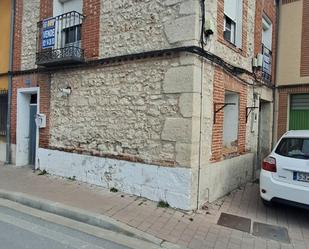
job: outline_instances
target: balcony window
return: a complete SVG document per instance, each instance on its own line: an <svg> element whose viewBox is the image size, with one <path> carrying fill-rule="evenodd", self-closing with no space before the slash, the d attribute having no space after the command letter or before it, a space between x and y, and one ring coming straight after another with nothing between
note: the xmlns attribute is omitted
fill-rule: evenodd
<svg viewBox="0 0 309 249"><path fill-rule="evenodd" d="M263 60L262 71L262 79L266 82L270 83L272 78L272 53L270 49L268 49L264 44L262 47Z"/></svg>
<svg viewBox="0 0 309 249"><path fill-rule="evenodd" d="M267 16L263 16L262 21L262 50L263 58L262 75L262 79L266 82L271 82L272 76L271 78L272 72L272 50L271 52L272 44L272 24L270 20Z"/></svg>
<svg viewBox="0 0 309 249"><path fill-rule="evenodd" d="M81 25L77 25L70 27L63 30L63 31L65 38L65 46L76 46L80 47L81 35Z"/></svg>
<svg viewBox="0 0 309 249"><path fill-rule="evenodd" d="M82 41L81 33L82 27L83 15L75 11L73 11L51 18L42 21L38 23L38 37L37 54L36 61L37 65L46 66L53 66L63 64L73 64L80 63L84 62L84 51L81 47L81 39Z"/></svg>

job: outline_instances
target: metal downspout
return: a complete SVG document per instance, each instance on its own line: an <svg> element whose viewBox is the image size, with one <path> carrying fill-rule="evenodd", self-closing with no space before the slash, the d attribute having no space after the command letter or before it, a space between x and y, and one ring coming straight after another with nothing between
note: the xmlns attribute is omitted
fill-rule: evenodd
<svg viewBox="0 0 309 249"><path fill-rule="evenodd" d="M11 127L11 102L12 96L11 98L12 92L12 85L13 73L12 75L13 69L13 62L14 32L14 28L15 8L15 0L11 0L11 13L10 34L10 47L9 62L8 83L8 109L7 116L6 137L6 164L10 164L12 163L11 148L11 131L10 133Z"/></svg>
<svg viewBox="0 0 309 249"><path fill-rule="evenodd" d="M278 124L276 120L277 114L278 109L277 111L276 95L277 87L276 89L277 81L277 73L279 57L279 48L278 50L279 44L279 36L280 20L281 0L276 0L277 7L276 20L276 49L275 68L274 77L273 96L273 115L272 134L272 142L271 144L273 148L275 141L275 136L278 137L273 133L275 133L275 129L276 131L275 125L279 125Z"/></svg>
<svg viewBox="0 0 309 249"><path fill-rule="evenodd" d="M205 58L201 57L201 72L200 93L200 117L199 142L199 156L198 161L197 190L196 206L196 210L198 210L200 205L200 186L201 170L202 150L202 134L203 114L203 86L204 80L203 82L204 74L204 59ZM202 19L201 36L200 40L201 44L201 47L204 51L204 44L205 46L204 40L204 36L205 16L205 0L200 1L202 13Z"/></svg>

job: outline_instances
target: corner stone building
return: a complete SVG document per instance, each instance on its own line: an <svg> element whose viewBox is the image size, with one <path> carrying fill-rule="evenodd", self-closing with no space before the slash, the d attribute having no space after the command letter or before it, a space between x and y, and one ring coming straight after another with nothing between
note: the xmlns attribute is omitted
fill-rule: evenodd
<svg viewBox="0 0 309 249"><path fill-rule="evenodd" d="M271 0L208 0L204 1L190 0L82 0L38 0L28 1L16 0L14 52L14 71L11 128L13 162L18 166L31 164L52 174L68 177L108 188L114 187L125 192L157 201L164 200L174 207L188 210L197 208L206 201L213 201L256 176L259 162L271 147L272 125L272 91L275 50L276 4ZM256 68L258 60L263 64ZM269 44L266 52L264 43Z"/></svg>

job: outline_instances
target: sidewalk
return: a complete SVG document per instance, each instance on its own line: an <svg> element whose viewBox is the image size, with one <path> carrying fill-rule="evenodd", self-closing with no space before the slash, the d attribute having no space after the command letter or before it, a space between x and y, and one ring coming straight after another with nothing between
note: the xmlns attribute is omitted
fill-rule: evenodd
<svg viewBox="0 0 309 249"><path fill-rule="evenodd" d="M249 206L254 205L250 200L250 196L254 198L254 191L247 193L245 190L236 192L212 205L208 210L197 213L188 214L174 209L158 208L157 203L137 197L121 193L112 193L106 189L48 175L38 176L38 172L34 173L30 170L26 168L15 168L11 166L0 166L0 189L8 191L19 192L36 197L63 204L91 212L105 215L139 230L146 232L158 238L190 248L195 249L206 249L210 248L221 249L231 248L232 249L251 249L282 248L309 249L309 230L308 219L304 221L306 224L301 227L292 222L291 229L294 227L291 238L293 244L282 244L275 241L262 239L240 231L216 225L221 211L241 214L245 212L246 216L255 216L251 214ZM242 211L243 203L247 203L245 211Z"/></svg>

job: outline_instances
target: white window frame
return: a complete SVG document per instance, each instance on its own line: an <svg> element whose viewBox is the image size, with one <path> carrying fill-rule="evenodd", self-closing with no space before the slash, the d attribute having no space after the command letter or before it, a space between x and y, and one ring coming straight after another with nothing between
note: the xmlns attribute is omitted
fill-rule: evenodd
<svg viewBox="0 0 309 249"><path fill-rule="evenodd" d="M236 23L231 19L227 16L225 14L224 19L224 32L230 31L228 32L232 33L230 35L230 39L226 38L225 34L224 37L227 41L228 41L233 44L235 44L236 40L235 41L236 37ZM229 28L227 28L227 22L228 18L231 24L231 27Z"/></svg>

